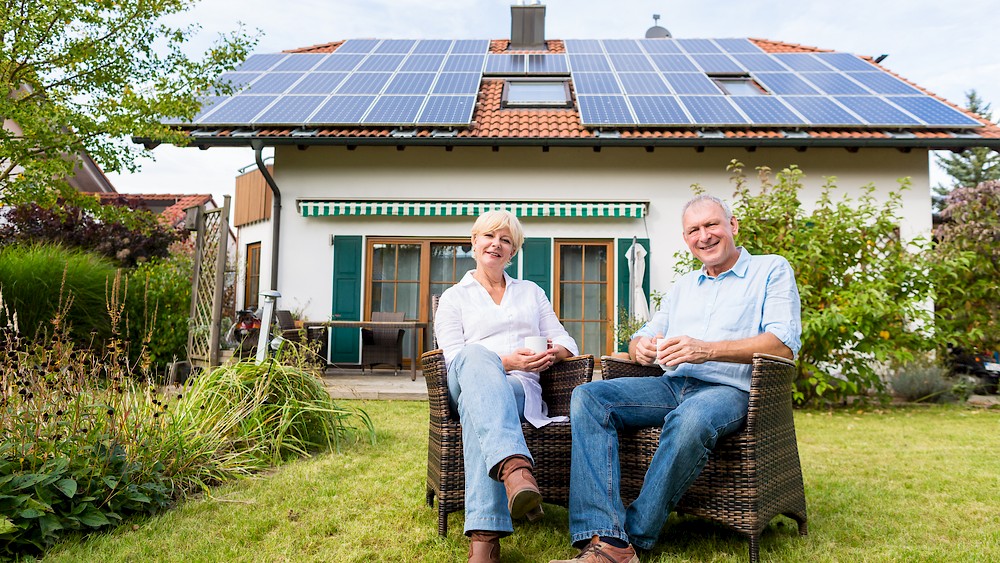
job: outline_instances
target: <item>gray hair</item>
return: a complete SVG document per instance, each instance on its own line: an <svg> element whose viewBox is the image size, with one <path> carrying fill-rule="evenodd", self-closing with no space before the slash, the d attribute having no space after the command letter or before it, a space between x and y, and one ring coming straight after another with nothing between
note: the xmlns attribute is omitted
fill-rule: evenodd
<svg viewBox="0 0 1000 563"><path fill-rule="evenodd" d="M689 208L695 205L703 203L714 203L721 208L727 221L733 219L733 214L726 202L717 197L705 194L701 194L688 201L682 208L682 218Z"/></svg>

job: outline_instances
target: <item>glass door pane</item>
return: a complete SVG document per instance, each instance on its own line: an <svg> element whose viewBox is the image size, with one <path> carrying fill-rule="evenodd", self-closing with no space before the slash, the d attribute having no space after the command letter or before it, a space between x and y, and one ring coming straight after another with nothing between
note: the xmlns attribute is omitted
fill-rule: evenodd
<svg viewBox="0 0 1000 563"><path fill-rule="evenodd" d="M610 293L608 285L610 277L608 257L611 251L611 244L607 242L557 242L559 292L555 297L558 314L566 329L576 340L582 354L592 354L596 357L612 352L609 330L611 320L608 312L611 308L608 300Z"/></svg>

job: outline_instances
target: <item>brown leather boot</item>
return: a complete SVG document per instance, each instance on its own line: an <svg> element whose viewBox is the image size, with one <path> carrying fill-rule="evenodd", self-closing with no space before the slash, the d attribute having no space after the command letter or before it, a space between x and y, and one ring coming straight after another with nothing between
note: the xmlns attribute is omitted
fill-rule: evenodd
<svg viewBox="0 0 1000 563"><path fill-rule="evenodd" d="M564 560L550 560L551 563L639 563L639 560L634 549L631 544L624 548L618 548L599 540L599 537L595 535L587 545L580 552L577 556L572 559Z"/></svg>
<svg viewBox="0 0 1000 563"><path fill-rule="evenodd" d="M508 506L512 519L518 519L526 516L531 522L540 519L543 515L541 504L542 498L535 479L532 473L532 466L528 459L523 456L515 455L507 458L501 462L498 472L499 480L504 484L508 501Z"/></svg>
<svg viewBox="0 0 1000 563"><path fill-rule="evenodd" d="M500 533L493 531L481 531L475 530L470 532L470 546L468 559L469 563L498 563L500 560Z"/></svg>

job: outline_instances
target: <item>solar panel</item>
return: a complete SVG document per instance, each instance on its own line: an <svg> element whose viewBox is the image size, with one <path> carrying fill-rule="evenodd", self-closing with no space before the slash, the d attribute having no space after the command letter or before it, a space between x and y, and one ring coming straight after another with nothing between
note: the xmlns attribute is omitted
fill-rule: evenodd
<svg viewBox="0 0 1000 563"><path fill-rule="evenodd" d="M573 81L578 94L621 94L621 89L613 73L583 73L575 76Z"/></svg>
<svg viewBox="0 0 1000 563"><path fill-rule="evenodd" d="M782 63L794 71L800 72L819 71L830 71L831 67L825 65L819 60L809 53L781 53L772 55Z"/></svg>
<svg viewBox="0 0 1000 563"><path fill-rule="evenodd" d="M408 54L412 49L416 41L412 40L383 40L382 43L372 52L386 54L390 53L395 54Z"/></svg>
<svg viewBox="0 0 1000 563"><path fill-rule="evenodd" d="M669 95L671 92L659 73L623 73L618 76L626 94L635 95Z"/></svg>
<svg viewBox="0 0 1000 563"><path fill-rule="evenodd" d="M733 54L762 53L762 50L756 45L747 39L743 38L722 38L720 39L715 39L715 43L719 45L724 51Z"/></svg>
<svg viewBox="0 0 1000 563"><path fill-rule="evenodd" d="M427 98L427 102L416 121L423 124L462 125L470 122L475 105L476 96L442 96L432 95Z"/></svg>
<svg viewBox="0 0 1000 563"><path fill-rule="evenodd" d="M721 92L717 85L705 75L700 73L669 73L663 75L676 94L694 95L701 94L711 95L714 94L720 94Z"/></svg>
<svg viewBox="0 0 1000 563"><path fill-rule="evenodd" d="M836 96L836 100L869 123L873 125L919 125L919 121L901 111L884 100L874 97L867 96L863 97L855 96Z"/></svg>
<svg viewBox="0 0 1000 563"><path fill-rule="evenodd" d="M489 49L489 40L458 40L455 41L451 51L452 54L486 54Z"/></svg>
<svg viewBox="0 0 1000 563"><path fill-rule="evenodd" d="M450 51L453 41L451 40L420 40L414 48L412 52L414 54L445 54Z"/></svg>
<svg viewBox="0 0 1000 563"><path fill-rule="evenodd" d="M240 66L234 70L237 72L267 71L289 55L281 53L282 54L257 54L249 56Z"/></svg>
<svg viewBox="0 0 1000 563"><path fill-rule="evenodd" d="M983 126L980 122L938 100L928 96L917 97L903 96L891 96L886 99L918 117L928 125L937 126L972 127Z"/></svg>
<svg viewBox="0 0 1000 563"><path fill-rule="evenodd" d="M252 96L247 95L233 97L218 105L214 110L199 120L198 124L211 124L224 125L235 124L239 125L251 123L255 117L275 100L278 96Z"/></svg>
<svg viewBox="0 0 1000 563"><path fill-rule="evenodd" d="M648 53L653 54L678 54L682 52L674 40L662 38L660 39L646 39L638 40L639 45Z"/></svg>
<svg viewBox="0 0 1000 563"><path fill-rule="evenodd" d="M230 98L224 96L206 96L199 99L201 106L199 112L195 115L191 121L191 123L196 123L203 117L209 113L221 102ZM172 125L177 124L188 123L185 121L180 119L173 118L164 120L164 123Z"/></svg>
<svg viewBox="0 0 1000 563"><path fill-rule="evenodd" d="M287 95L281 97L270 107L252 122L256 124L298 124L305 123L309 117L327 98L327 96L305 96Z"/></svg>
<svg viewBox="0 0 1000 563"><path fill-rule="evenodd" d="M767 88L771 93L779 95L815 95L819 92L797 75L789 72L769 72L767 73L757 73L754 75L758 82Z"/></svg>
<svg viewBox="0 0 1000 563"><path fill-rule="evenodd" d="M730 55L744 67L751 72L778 71L787 71L787 68L782 65L775 59L769 55L765 54L737 53Z"/></svg>
<svg viewBox="0 0 1000 563"><path fill-rule="evenodd" d="M573 73L586 72L607 72L611 71L611 67L607 57L602 54L568 54L569 64Z"/></svg>
<svg viewBox="0 0 1000 563"><path fill-rule="evenodd" d="M702 124L725 125L749 123L734 107L727 96L680 96L681 102L693 118L695 123Z"/></svg>
<svg viewBox="0 0 1000 563"><path fill-rule="evenodd" d="M527 72L530 74L569 74L569 67L566 55L560 54L529 54Z"/></svg>
<svg viewBox="0 0 1000 563"><path fill-rule="evenodd" d="M398 70L401 72L437 72L441 67L445 59L445 54L413 54L406 58Z"/></svg>
<svg viewBox="0 0 1000 563"><path fill-rule="evenodd" d="M628 100L634 110L639 125L686 125L692 122L686 114L675 96L627 96Z"/></svg>
<svg viewBox="0 0 1000 563"><path fill-rule="evenodd" d="M418 94L425 95L429 93L437 75L434 73L397 73L390 81L384 91L384 94L398 94L396 95L409 94L414 95Z"/></svg>
<svg viewBox="0 0 1000 563"><path fill-rule="evenodd" d="M667 72L699 72L698 66L686 55L655 54L650 56L654 64L660 71Z"/></svg>
<svg viewBox="0 0 1000 563"><path fill-rule="evenodd" d="M677 39L676 41L683 51L692 54L697 53L701 54L710 53L721 53L722 51L711 40L705 39Z"/></svg>
<svg viewBox="0 0 1000 563"><path fill-rule="evenodd" d="M329 97L316 113L309 119L307 123L320 124L358 124L377 96L334 95Z"/></svg>
<svg viewBox="0 0 1000 563"><path fill-rule="evenodd" d="M311 69L327 57L327 54L306 54L291 54L271 69L273 71L307 71Z"/></svg>
<svg viewBox="0 0 1000 563"><path fill-rule="evenodd" d="M350 39L345 41L336 50L337 53L354 53L367 54L372 52L380 42L380 40L374 39Z"/></svg>
<svg viewBox="0 0 1000 563"><path fill-rule="evenodd" d="M289 89L292 85L304 76L304 73L277 73L274 72L265 74L249 85L244 91L244 93L253 94L278 94L283 93Z"/></svg>
<svg viewBox="0 0 1000 563"><path fill-rule="evenodd" d="M365 124L381 124L390 125L415 123L425 99L425 96L380 96L362 120Z"/></svg>
<svg viewBox="0 0 1000 563"><path fill-rule="evenodd" d="M877 94L896 94L925 95L921 91L897 78L880 71L874 71L870 72L847 72L846 75L862 84Z"/></svg>
<svg viewBox="0 0 1000 563"><path fill-rule="evenodd" d="M305 75L301 81L294 85L288 93L293 94L332 94L347 75L347 73L317 72L312 72Z"/></svg>
<svg viewBox="0 0 1000 563"><path fill-rule="evenodd" d="M601 41L597 40L565 40L564 45L567 53L598 54L603 54L604 50Z"/></svg>
<svg viewBox="0 0 1000 563"><path fill-rule="evenodd" d="M338 94L379 94L392 76L392 73L355 73L350 75L341 83L336 92Z"/></svg>
<svg viewBox="0 0 1000 563"><path fill-rule="evenodd" d="M846 71L869 71L878 69L874 65L854 55L847 53L815 53L814 56L836 69Z"/></svg>
<svg viewBox="0 0 1000 563"><path fill-rule="evenodd" d="M319 71L351 71L357 67L360 62L364 59L365 55L359 54L347 54L333 53L320 63L314 70Z"/></svg>
<svg viewBox="0 0 1000 563"><path fill-rule="evenodd" d="M486 58L485 74L523 74L526 70L526 64L525 55L521 54L501 54L499 55L491 55Z"/></svg>
<svg viewBox="0 0 1000 563"><path fill-rule="evenodd" d="M834 72L816 72L814 73L804 73L802 77L812 83L824 93L832 95L871 95L871 92L848 78L842 74Z"/></svg>
<svg viewBox="0 0 1000 563"><path fill-rule="evenodd" d="M745 69L727 56L722 54L693 54L691 56L698 65L707 73L744 73Z"/></svg>
<svg viewBox="0 0 1000 563"><path fill-rule="evenodd" d="M832 99L821 96L786 96L781 99L807 119L810 123L818 125L861 125L864 123L838 105Z"/></svg>
<svg viewBox="0 0 1000 563"><path fill-rule="evenodd" d="M642 72L653 71L654 68L645 55L627 54L610 54L609 57L612 65L617 72Z"/></svg>
<svg viewBox="0 0 1000 563"><path fill-rule="evenodd" d="M732 96L731 100L754 124L767 125L797 125L806 124L805 120L782 103L780 99L768 96Z"/></svg>
<svg viewBox="0 0 1000 563"><path fill-rule="evenodd" d="M643 52L636 41L631 39L627 40L604 40L603 42L606 52L610 54L642 54Z"/></svg>
<svg viewBox="0 0 1000 563"><path fill-rule="evenodd" d="M444 66L442 70L445 72L474 72L481 73L483 70L485 55L473 55L461 54L457 55L453 54L446 58Z"/></svg>
<svg viewBox="0 0 1000 563"><path fill-rule="evenodd" d="M582 123L586 125L632 125L636 122L632 116L624 96L599 95L595 96L581 95L578 99Z"/></svg>
<svg viewBox="0 0 1000 563"><path fill-rule="evenodd" d="M397 70L405 57L404 55L394 54L391 55L373 54L367 57L355 70L359 72L393 72Z"/></svg>
<svg viewBox="0 0 1000 563"><path fill-rule="evenodd" d="M219 76L219 81L221 84L225 84L231 87L233 93L236 93L244 89L245 86L262 75L262 73L252 72L227 72Z"/></svg>
<svg viewBox="0 0 1000 563"><path fill-rule="evenodd" d="M478 93L481 76L479 73L441 73L433 89L433 94L473 94Z"/></svg>

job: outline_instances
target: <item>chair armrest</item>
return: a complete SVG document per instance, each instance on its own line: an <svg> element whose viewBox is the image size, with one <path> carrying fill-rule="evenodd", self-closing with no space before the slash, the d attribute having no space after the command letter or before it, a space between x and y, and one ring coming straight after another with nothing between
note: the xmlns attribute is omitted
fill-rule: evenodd
<svg viewBox="0 0 1000 563"><path fill-rule="evenodd" d="M752 434L771 435L782 427L793 427L792 416L792 384L796 374L795 362L781 357L760 353L754 353L747 423L747 431Z"/></svg>
<svg viewBox="0 0 1000 563"><path fill-rule="evenodd" d="M646 366L634 361L610 356L601 356L602 374L602 378L606 380L624 377L637 377L660 376L664 373L661 367L657 365L651 366Z"/></svg>
<svg viewBox="0 0 1000 563"><path fill-rule="evenodd" d="M594 357L588 354L571 357L555 364L547 370L540 373L540 384L542 388L542 397L548 407L548 416L569 416L571 393L577 386L592 380L594 363Z"/></svg>
<svg viewBox="0 0 1000 563"><path fill-rule="evenodd" d="M450 408L447 375L442 349L435 349L422 354L420 359L422 371L427 388L430 413L432 418L442 419L457 418L457 413L452 413Z"/></svg>

